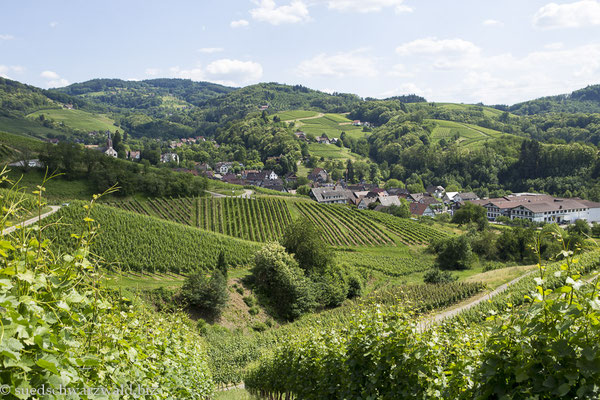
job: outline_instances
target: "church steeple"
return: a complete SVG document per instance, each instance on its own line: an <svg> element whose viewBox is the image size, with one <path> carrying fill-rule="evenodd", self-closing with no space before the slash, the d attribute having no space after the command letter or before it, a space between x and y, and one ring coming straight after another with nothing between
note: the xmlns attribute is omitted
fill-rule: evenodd
<svg viewBox="0 0 600 400"><path fill-rule="evenodd" d="M107 148L111 148L113 147L112 144L111 132L108 129L107 132Z"/></svg>

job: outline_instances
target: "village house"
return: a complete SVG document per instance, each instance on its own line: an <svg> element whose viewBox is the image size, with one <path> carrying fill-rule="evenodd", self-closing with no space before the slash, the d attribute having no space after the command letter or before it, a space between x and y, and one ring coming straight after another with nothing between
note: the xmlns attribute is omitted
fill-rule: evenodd
<svg viewBox="0 0 600 400"><path fill-rule="evenodd" d="M296 133L295 131L295 136L299 139L306 141L307 139L306 135L305 133L301 131L297 131Z"/></svg>
<svg viewBox="0 0 600 400"><path fill-rule="evenodd" d="M318 168L314 168L308 176L308 179L316 183L324 183L328 181L329 177L327 171L321 168L317 167Z"/></svg>
<svg viewBox="0 0 600 400"><path fill-rule="evenodd" d="M180 160L179 158L179 155L175 153L165 153L160 155L160 161L163 163L172 162L176 162L178 165Z"/></svg>
<svg viewBox="0 0 600 400"><path fill-rule="evenodd" d="M325 136L320 136L315 138L316 142L320 144L330 144L330 139Z"/></svg>
<svg viewBox="0 0 600 400"><path fill-rule="evenodd" d="M469 202L483 206L486 210L486 214L489 220L494 221L501 216L513 219L523 219L535 222L543 222L565 224L573 223L577 220L581 219L590 222L600 222L600 203L584 200L577 198L570 199L562 198L555 198L552 196L542 194L523 193L497 198L482 200L474 200Z"/></svg>
<svg viewBox="0 0 600 400"><path fill-rule="evenodd" d="M127 157L132 160L139 160L141 156L141 152L139 151L128 151Z"/></svg>
<svg viewBox="0 0 600 400"><path fill-rule="evenodd" d="M350 197L354 195L348 189L344 189L338 186L333 188L329 187L313 188L310 193L310 197L322 204L347 204Z"/></svg>
<svg viewBox="0 0 600 400"><path fill-rule="evenodd" d="M430 217L434 217L435 213L429 205L421 203L410 203L409 205L411 214L413 215Z"/></svg>
<svg viewBox="0 0 600 400"><path fill-rule="evenodd" d="M376 202L385 207L388 207L393 205L396 206L400 206L401 202L398 196L392 196L388 195L386 196L382 196L377 199Z"/></svg>
<svg viewBox="0 0 600 400"><path fill-rule="evenodd" d="M221 174L223 175L227 174L232 167L233 167L233 163L231 162L217 162L215 166L215 171L217 171Z"/></svg>
<svg viewBox="0 0 600 400"><path fill-rule="evenodd" d="M426 188L426 192L432 196L438 198L442 198L443 195L445 191L444 187L440 186L437 186L431 185Z"/></svg>

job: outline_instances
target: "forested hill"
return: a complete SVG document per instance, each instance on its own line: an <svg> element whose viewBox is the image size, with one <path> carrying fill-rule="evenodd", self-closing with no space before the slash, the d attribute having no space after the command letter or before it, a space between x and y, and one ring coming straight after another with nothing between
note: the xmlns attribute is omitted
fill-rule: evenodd
<svg viewBox="0 0 600 400"><path fill-rule="evenodd" d="M73 84L53 91L85 98L93 102L102 104L111 107L134 109L147 109L165 104L171 104L175 106L198 105L210 98L229 93L235 90L234 88L207 82L197 82L187 79L157 79L138 81L127 81L119 79L94 79L89 81Z"/></svg>
<svg viewBox="0 0 600 400"><path fill-rule="evenodd" d="M600 113L600 85L592 85L585 88L577 90L569 94L558 95L545 97L516 104L506 108L506 110L519 115L527 115L562 112L567 113Z"/></svg>
<svg viewBox="0 0 600 400"><path fill-rule="evenodd" d="M0 115L5 116L19 117L40 109L59 107L59 103L70 103L80 108L86 108L91 107L85 100L62 93L42 89L16 81L0 77Z"/></svg>

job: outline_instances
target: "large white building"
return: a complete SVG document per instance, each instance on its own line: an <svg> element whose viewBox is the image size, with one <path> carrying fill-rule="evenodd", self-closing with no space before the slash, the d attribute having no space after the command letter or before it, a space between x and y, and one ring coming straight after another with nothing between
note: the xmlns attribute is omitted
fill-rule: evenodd
<svg viewBox="0 0 600 400"><path fill-rule="evenodd" d="M565 224L573 223L579 219L585 220L589 222L600 222L600 203L574 198L575 199L556 198L548 195L538 194L525 193L521 194L516 194L499 198L471 201L470 202L483 206L487 211L487 215L488 219L494 221L497 217L502 216L512 219L524 219L536 222L543 222Z"/></svg>

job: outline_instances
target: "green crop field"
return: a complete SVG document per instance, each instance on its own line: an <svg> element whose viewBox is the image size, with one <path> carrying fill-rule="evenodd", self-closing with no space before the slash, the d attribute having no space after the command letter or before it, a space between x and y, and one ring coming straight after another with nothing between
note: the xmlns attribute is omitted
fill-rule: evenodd
<svg viewBox="0 0 600 400"><path fill-rule="evenodd" d="M409 219L399 218L385 213L367 210L359 211L371 219L380 223L400 237L400 242L411 245L428 244L433 240L446 237L449 234L436 229Z"/></svg>
<svg viewBox="0 0 600 400"><path fill-rule="evenodd" d="M296 206L304 216L320 227L323 233L322 239L327 243L334 246L364 246L395 245L395 242L391 235L379 225L358 211L342 205L320 205L315 202L297 202Z"/></svg>
<svg viewBox="0 0 600 400"><path fill-rule="evenodd" d="M19 135L29 135L38 138L45 138L49 135L55 135L57 131L43 126L26 118L11 118L0 116L0 131L7 132Z"/></svg>
<svg viewBox="0 0 600 400"><path fill-rule="evenodd" d="M50 119L65 125L73 129L85 131L101 131L110 130L112 133L118 129L114 124L113 120L104 115L98 115L79 110L59 109L48 109L44 110L40 110L30 114L26 117L33 119L38 117L43 114L46 119Z"/></svg>
<svg viewBox="0 0 600 400"><path fill-rule="evenodd" d="M311 143L308 145L309 149L309 153L313 156L319 158L323 157L325 159L341 160L345 161L349 159L354 161L364 158L359 155L353 153L347 148L337 146L333 144L327 144Z"/></svg>
<svg viewBox="0 0 600 400"><path fill-rule="evenodd" d="M243 239L261 242L276 240L282 235L285 228L292 220L290 212L286 201L270 197L250 199L228 197L224 198L211 198L152 199L142 200L135 199L124 201L109 202L108 205L145 215L152 216L195 227Z"/></svg>
<svg viewBox="0 0 600 400"><path fill-rule="evenodd" d="M282 120L280 121L290 121L298 119L305 118L313 117L319 115L319 113L315 111L294 110L296 111L288 111L275 114Z"/></svg>
<svg viewBox="0 0 600 400"><path fill-rule="evenodd" d="M332 246L355 247L368 246L424 245L436 238L445 237L447 233L417 222L374 211L362 211L342 205L325 205L310 201L292 201L275 197L262 197L249 199L228 197L224 198L208 198L146 199L112 200L104 203L110 206L148 216L155 217L185 225L255 242L264 242L278 239L294 218L302 216L307 218L321 229L324 242ZM398 276L410 269L405 261L397 260L394 266L384 269L391 271L391 275ZM412 258L407 253L403 258ZM423 270L417 266L418 271ZM366 263L361 260L360 264Z"/></svg>
<svg viewBox="0 0 600 400"><path fill-rule="evenodd" d="M480 145L486 141L497 139L504 135L503 133L490 129L481 127L475 125L450 121L438 120L427 120L436 124L436 126L432 133L432 142L438 142L442 139L451 140L454 134L458 134L459 138L458 142L460 146L467 147L474 147Z"/></svg>
<svg viewBox="0 0 600 400"><path fill-rule="evenodd" d="M303 120L297 123L296 126L301 130L308 134L312 134L316 136L321 136L325 134L330 138L339 138L344 131L349 137L360 138L366 135L366 133L362 131L362 127L352 125L352 121L342 114L325 114L323 117Z"/></svg>
<svg viewBox="0 0 600 400"><path fill-rule="evenodd" d="M484 116L494 118L496 118L504 112L494 108L483 106L467 104L449 103L434 103L436 108L444 109L454 111L482 111ZM407 108L411 111L419 107L426 106L430 106L430 103L414 103L410 104L406 104Z"/></svg>
<svg viewBox="0 0 600 400"><path fill-rule="evenodd" d="M22 154L34 156L34 154L42 150L44 146L44 142L29 136L0 132L0 162L9 162L19 158Z"/></svg>
<svg viewBox="0 0 600 400"><path fill-rule="evenodd" d="M126 271L171 272L179 274L186 274L198 270L210 270L215 266L219 253L223 252L228 263L231 267L248 265L258 249L258 244L147 216L121 210L98 204L93 208L91 217L99 226L99 235L91 244L91 252L102 260L107 268ZM51 239L62 249L70 250L76 241L70 234L79 235L84 228L85 211L83 207L86 203L75 201L67 207L62 207L60 211L47 218L46 223L61 222L47 227L44 232L45 237Z"/></svg>

